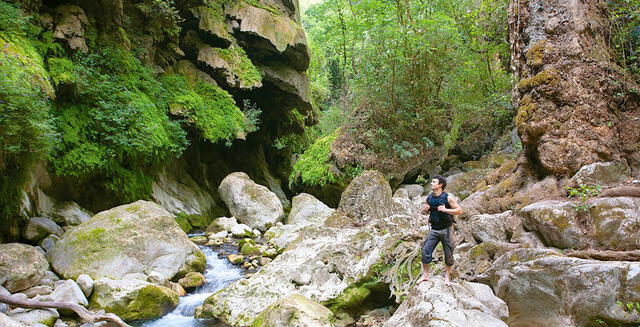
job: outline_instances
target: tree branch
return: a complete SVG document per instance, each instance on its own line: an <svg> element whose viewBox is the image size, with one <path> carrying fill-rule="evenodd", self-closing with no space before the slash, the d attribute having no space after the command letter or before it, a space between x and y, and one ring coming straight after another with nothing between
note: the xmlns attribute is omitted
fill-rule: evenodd
<svg viewBox="0 0 640 327"><path fill-rule="evenodd" d="M32 300L22 300L13 298L12 296L0 294L0 303L5 303L13 306L25 308L36 309L51 308L72 310L84 321L92 323L103 321L111 322L120 327L132 327L123 321L116 315L112 313L100 314L94 313L83 307L77 304L68 302L44 302Z"/></svg>
<svg viewBox="0 0 640 327"><path fill-rule="evenodd" d="M598 250L579 250L577 251L567 251L564 255L585 259L592 259L606 261L640 261L640 250L626 251L620 251Z"/></svg>

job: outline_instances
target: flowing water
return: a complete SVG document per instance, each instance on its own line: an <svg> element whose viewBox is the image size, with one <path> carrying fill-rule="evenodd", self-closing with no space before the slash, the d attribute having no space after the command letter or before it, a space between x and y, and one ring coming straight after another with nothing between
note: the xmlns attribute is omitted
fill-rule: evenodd
<svg viewBox="0 0 640 327"><path fill-rule="evenodd" d="M181 298L179 303L175 310L156 320L146 322L141 325L143 327L185 327L200 326L193 317L195 308L203 303L206 298L226 286L230 283L242 277L242 269L233 265L223 258L218 258L218 252L206 246L199 246L206 256L207 264L204 274L206 279L206 283L198 288L193 292ZM202 235L204 234L191 234L188 236Z"/></svg>

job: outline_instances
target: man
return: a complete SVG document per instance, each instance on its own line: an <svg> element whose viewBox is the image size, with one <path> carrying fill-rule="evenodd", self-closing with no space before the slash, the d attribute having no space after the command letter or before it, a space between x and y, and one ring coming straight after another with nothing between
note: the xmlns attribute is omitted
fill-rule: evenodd
<svg viewBox="0 0 640 327"><path fill-rule="evenodd" d="M430 264L433 258L432 254L438 243L442 243L445 256L445 284L449 285L452 267L454 263L453 254L454 243L453 243L451 226L453 223L452 215L459 215L464 213L452 195L451 197L444 190L447 184L446 180L443 176L437 175L432 180L430 184L430 188L432 192L428 195L426 202L422 209L423 214L429 213L429 221L431 229L422 247L422 265L423 275L418 284L429 279Z"/></svg>

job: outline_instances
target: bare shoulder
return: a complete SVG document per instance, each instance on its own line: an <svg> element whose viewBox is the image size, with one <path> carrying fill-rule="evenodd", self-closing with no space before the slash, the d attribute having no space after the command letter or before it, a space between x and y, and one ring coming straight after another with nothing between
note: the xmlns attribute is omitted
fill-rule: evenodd
<svg viewBox="0 0 640 327"><path fill-rule="evenodd" d="M448 197L447 198L449 205L451 205L453 207L457 207L458 205L457 201L456 201L455 197L448 193Z"/></svg>

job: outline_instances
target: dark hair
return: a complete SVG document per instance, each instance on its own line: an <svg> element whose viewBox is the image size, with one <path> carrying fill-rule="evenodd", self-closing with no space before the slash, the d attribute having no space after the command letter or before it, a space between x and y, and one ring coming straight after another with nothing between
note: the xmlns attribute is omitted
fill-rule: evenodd
<svg viewBox="0 0 640 327"><path fill-rule="evenodd" d="M441 184L442 186L443 191L446 187L447 183L446 178L441 175L437 175L432 178L433 179L437 179L440 185Z"/></svg>

